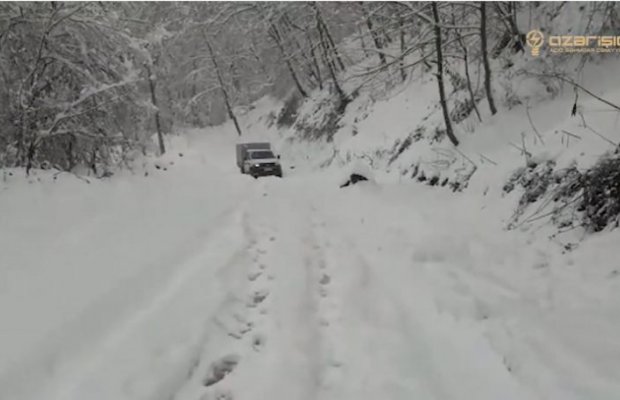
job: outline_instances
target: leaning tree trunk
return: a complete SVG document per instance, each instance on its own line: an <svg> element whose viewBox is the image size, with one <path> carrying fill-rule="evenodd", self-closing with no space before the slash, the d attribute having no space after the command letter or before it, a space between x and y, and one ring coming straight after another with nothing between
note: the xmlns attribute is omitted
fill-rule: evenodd
<svg viewBox="0 0 620 400"><path fill-rule="evenodd" d="M298 91L304 98L308 97L307 93L302 86L294 69L289 56L287 56L286 52L282 43L282 39L280 34L275 25L272 24L270 30L271 36L276 44L289 71Z"/></svg>
<svg viewBox="0 0 620 400"><path fill-rule="evenodd" d="M344 71L345 67L341 57L336 47L332 36L326 24L323 19L319 8L315 1L311 4L314 9L317 22L317 28L321 34L321 30L325 41L326 49L333 53L333 57L330 57L330 59L335 59L336 63L335 67L340 69L340 71Z"/></svg>
<svg viewBox="0 0 620 400"><path fill-rule="evenodd" d="M332 55L329 50L330 50L329 44L325 36L325 32L323 31L319 12L317 7L316 9L317 24L317 28L319 35L320 45L324 61L332 79L334 86L339 98L340 104L339 108L343 110L349 102L349 99L344 92L339 83L337 77L337 72L335 63L333 62Z"/></svg>
<svg viewBox="0 0 620 400"><path fill-rule="evenodd" d="M205 35L205 39L216 74L223 96L228 115L233 122L237 132L240 137L242 132L239 124L235 114L227 91L221 73L216 57L210 42Z"/></svg>
<svg viewBox="0 0 620 400"><path fill-rule="evenodd" d="M481 50L485 74L484 79L485 89L487 98L489 105L490 110L492 115L496 114L497 110L495 106L494 101L492 94L491 83L491 72L488 57L487 44L486 21L486 6L485 2L480 2L480 13L481 21L480 25L481 45Z"/></svg>
<svg viewBox="0 0 620 400"><path fill-rule="evenodd" d="M310 69L314 74L318 84L320 90L324 89L323 88L323 82L319 60L319 56L317 56L312 39L309 32L307 35L307 39L310 50L311 62Z"/></svg>
<svg viewBox="0 0 620 400"><path fill-rule="evenodd" d="M457 147L459 143L453 132L446 99L443 78L443 61L442 44L440 22L439 15L436 2L432 2L432 9L434 21L435 42L437 57L437 77L440 99L447 135L451 142Z"/></svg>
<svg viewBox="0 0 620 400"><path fill-rule="evenodd" d="M456 29L455 31L458 43L461 48L463 54L464 70L466 78L467 85L467 89L469 94L473 109L477 116L479 121L482 122L481 116L477 106L469 69L469 52L459 29ZM456 26L456 20L454 10L452 10L452 24Z"/></svg>
<svg viewBox="0 0 620 400"><path fill-rule="evenodd" d="M163 134L161 126L160 117L156 94L156 84L153 76L152 71L148 63L146 63L145 66L147 72L152 104L155 109L155 121L157 132L160 155L163 155L165 152L165 146L163 138Z"/></svg>
<svg viewBox="0 0 620 400"><path fill-rule="evenodd" d="M385 65L386 63L385 55L383 53L383 44L379 36L378 32L374 29L372 20L366 9L364 2L359 2L360 6L362 10L366 24L374 43L377 50L381 65Z"/></svg>
<svg viewBox="0 0 620 400"><path fill-rule="evenodd" d="M482 118L477 106L475 96L472 85L470 72L469 69L469 63L468 52L467 48L462 40L460 33L458 33L459 37L459 41L461 45L463 52L463 56L465 72L468 92L470 96L470 101L472 102L472 106L480 122L482 122Z"/></svg>
<svg viewBox="0 0 620 400"><path fill-rule="evenodd" d="M363 33L361 25L359 25L358 28L361 45L361 48L365 57L368 57L368 50L366 47L364 39L364 33Z"/></svg>
<svg viewBox="0 0 620 400"><path fill-rule="evenodd" d="M405 60L404 61L405 45L405 34L404 21L402 15L399 14L398 18L399 28L400 50L401 54L399 63L399 67L402 81L405 82L407 77L407 75L404 64Z"/></svg>

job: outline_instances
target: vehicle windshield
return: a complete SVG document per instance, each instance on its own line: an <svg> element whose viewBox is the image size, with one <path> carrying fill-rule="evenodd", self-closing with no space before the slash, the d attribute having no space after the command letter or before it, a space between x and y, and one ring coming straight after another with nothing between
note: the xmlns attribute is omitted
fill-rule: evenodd
<svg viewBox="0 0 620 400"><path fill-rule="evenodd" d="M275 158L272 152L270 151L254 151L250 153L249 154L249 158L254 159L268 159Z"/></svg>

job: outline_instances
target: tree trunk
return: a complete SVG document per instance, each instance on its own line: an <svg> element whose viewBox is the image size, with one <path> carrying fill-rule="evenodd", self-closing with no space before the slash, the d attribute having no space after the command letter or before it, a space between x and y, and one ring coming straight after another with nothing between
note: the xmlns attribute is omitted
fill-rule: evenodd
<svg viewBox="0 0 620 400"><path fill-rule="evenodd" d="M365 44L364 37L364 33L363 33L361 25L359 25L358 28L361 43L361 47L363 51L364 56L367 57L368 57L368 52Z"/></svg>
<svg viewBox="0 0 620 400"><path fill-rule="evenodd" d="M337 64L335 67L339 67L340 71L344 71L345 67L343 62L337 49L334 41L330 33L328 28L323 19L318 6L315 1L311 4L315 11L315 15L317 20L317 28L319 32L323 34L325 42L326 47L333 55L333 59L335 59ZM329 58L332 59L332 57Z"/></svg>
<svg viewBox="0 0 620 400"><path fill-rule="evenodd" d="M481 50L485 75L485 89L487 98L489 105L490 110L492 115L496 114L497 110L495 106L492 94L491 85L491 72L488 57L487 45L486 22L486 6L485 2L480 2L480 12L481 22L480 26L481 44Z"/></svg>
<svg viewBox="0 0 620 400"><path fill-rule="evenodd" d="M153 78L151 69L148 63L146 63L145 66L147 72L152 104L155 109L155 122L157 131L160 154L162 156L165 152L165 146L163 138L163 133L161 127L159 111L156 95L156 84Z"/></svg>
<svg viewBox="0 0 620 400"><path fill-rule="evenodd" d="M319 32L320 44L321 49L324 60L333 82L336 91L339 97L340 107L343 111L349 101L348 97L346 95L342 89L338 81L337 76L336 67L333 61L330 56L329 50L329 46L323 32L321 28L321 23L320 16L317 9L316 17L317 15L317 28Z"/></svg>
<svg viewBox="0 0 620 400"><path fill-rule="evenodd" d="M97 148L95 145L92 150L90 156L91 156L90 161L90 167L92 171L94 176L97 177L98 173L97 168Z"/></svg>
<svg viewBox="0 0 620 400"><path fill-rule="evenodd" d="M464 53L464 61L465 73L467 82L467 86L470 97L471 103L472 101L472 106L480 122L482 121L481 115L477 107L475 96L472 86L471 78L469 70L468 52L464 44L462 44ZM458 39L461 40L461 38Z"/></svg>
<svg viewBox="0 0 620 400"><path fill-rule="evenodd" d="M454 145L458 146L459 142L453 132L446 99L443 78L443 61L442 44L440 22L439 15L436 2L432 2L432 9L434 21L435 42L437 57L437 78L440 97L440 101L443 113L447 136Z"/></svg>
<svg viewBox="0 0 620 400"><path fill-rule="evenodd" d="M239 124L235 114L227 91L221 73L216 57L210 42L205 35L205 39L216 74L223 96L228 115L233 122L237 132L240 137L242 132Z"/></svg>
<svg viewBox="0 0 620 400"><path fill-rule="evenodd" d="M517 21L517 5L513 2L509 2L509 6L511 14L510 21L511 28L514 36L515 42L516 40L515 47L516 51L522 51L525 45L524 40L524 35L519 31Z"/></svg>
<svg viewBox="0 0 620 400"><path fill-rule="evenodd" d="M285 62L298 91L304 98L308 97L307 92L303 88L293 67L290 59L287 55L281 40L281 36L275 25L271 24L271 36L279 49L283 59Z"/></svg>
<svg viewBox="0 0 620 400"><path fill-rule="evenodd" d="M519 40L520 32L517 25L516 6L511 2L505 2L506 7L505 11L500 4L496 4L500 11L501 17L505 19L510 29L511 33L516 40Z"/></svg>
<svg viewBox="0 0 620 400"><path fill-rule="evenodd" d="M323 30L328 41L330 47L338 66L341 71L345 71L345 67L341 57L335 45L335 43L331 34L327 26L323 20L321 19Z"/></svg>
<svg viewBox="0 0 620 400"><path fill-rule="evenodd" d="M310 53L312 60L311 70L313 66L313 68L320 90L324 89L323 88L323 82L319 60L316 54L313 43L311 38L310 33L307 33L307 37L308 43L310 49Z"/></svg>
<svg viewBox="0 0 620 400"><path fill-rule="evenodd" d="M469 64L468 49L462 37L460 30L456 29L457 40L462 50L463 54L463 59L468 92L470 96L470 101L472 102L472 106L480 122L482 121L480 112L477 107L475 96L472 85L470 72L469 69ZM456 20L455 15L453 9L452 21L453 25L456 25Z"/></svg>
<svg viewBox="0 0 620 400"><path fill-rule="evenodd" d="M36 154L36 139L37 138L33 137L29 144L27 152L26 171L26 175L29 176L29 173L33 166L34 162L34 158Z"/></svg>
<svg viewBox="0 0 620 400"><path fill-rule="evenodd" d="M67 166L66 164L67 171L72 171L76 165L74 151L76 139L75 135L71 134L70 134L66 136L69 138L68 139L68 143L66 144L65 153L67 160Z"/></svg>
<svg viewBox="0 0 620 400"><path fill-rule="evenodd" d="M386 61L385 56L382 51L383 45L379 36L378 32L375 31L371 18L366 9L364 2L360 2L359 4L362 10L366 24L374 43L377 50L381 65L385 65Z"/></svg>
<svg viewBox="0 0 620 400"><path fill-rule="evenodd" d="M399 63L399 67L402 81L405 82L407 77L407 75L404 67L405 37L404 22L402 16L400 13L398 17L399 29L400 49L401 53L401 57Z"/></svg>

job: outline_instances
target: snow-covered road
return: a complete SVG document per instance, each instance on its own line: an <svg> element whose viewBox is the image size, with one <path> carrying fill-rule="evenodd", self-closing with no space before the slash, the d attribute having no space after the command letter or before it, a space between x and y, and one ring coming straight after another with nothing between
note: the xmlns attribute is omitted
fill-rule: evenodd
<svg viewBox="0 0 620 400"><path fill-rule="evenodd" d="M46 179L36 185L6 185L0 202L16 212L2 217L0 304L0 399L15 400L235 400L490 399L616 399L620 395L619 282L612 276L615 267L590 256L617 239L617 235L583 253L565 254L525 234L502 232L499 218L467 197L411 183L404 185L366 183L339 190L335 176L317 173L256 180L238 175L232 162L232 147L226 142L187 154L166 172L159 170L147 178L129 177L88 187L69 177L59 183Z"/></svg>

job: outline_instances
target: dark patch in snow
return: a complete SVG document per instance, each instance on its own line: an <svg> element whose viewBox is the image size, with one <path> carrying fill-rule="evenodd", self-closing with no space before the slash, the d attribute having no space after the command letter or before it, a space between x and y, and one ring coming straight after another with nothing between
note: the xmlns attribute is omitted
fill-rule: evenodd
<svg viewBox="0 0 620 400"><path fill-rule="evenodd" d="M344 184L340 185L340 188L342 188L350 186L362 181L369 181L367 180L369 179L362 175L356 173L352 173L349 178Z"/></svg>
<svg viewBox="0 0 620 400"><path fill-rule="evenodd" d="M223 357L216 361L210 366L208 374L204 381L204 386L208 387L213 385L221 381L236 368L240 360L239 356L232 354Z"/></svg>
<svg viewBox="0 0 620 400"><path fill-rule="evenodd" d="M400 145L396 151L396 153L392 155L388 162L388 165L391 165L399 157L410 147L413 142L413 138L410 134ZM400 144L397 140L396 145Z"/></svg>
<svg viewBox="0 0 620 400"><path fill-rule="evenodd" d="M260 272L256 272L254 273L250 273L248 276L248 280L253 281L255 281L261 274Z"/></svg>
<svg viewBox="0 0 620 400"><path fill-rule="evenodd" d="M264 336L264 335L259 334L255 334L252 339L252 347L255 351L259 351L264 345L266 340Z"/></svg>
<svg viewBox="0 0 620 400"><path fill-rule="evenodd" d="M260 304L268 297L269 293L267 290L262 290L260 291L256 291L252 296L250 305L251 307L255 307Z"/></svg>

